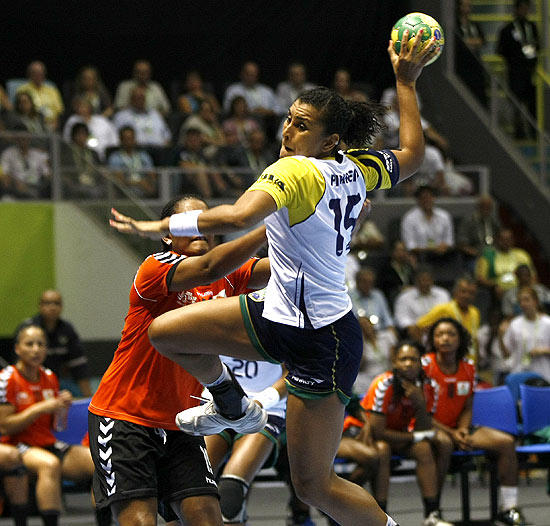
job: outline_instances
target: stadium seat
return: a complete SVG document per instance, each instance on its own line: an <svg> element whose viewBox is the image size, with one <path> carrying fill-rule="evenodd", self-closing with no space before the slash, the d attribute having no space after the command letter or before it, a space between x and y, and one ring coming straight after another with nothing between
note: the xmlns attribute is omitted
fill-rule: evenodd
<svg viewBox="0 0 550 526"><path fill-rule="evenodd" d="M500 386L487 389L475 390L473 401L472 424L476 426L484 426L500 430L518 436L518 431L517 410L510 390L505 386Z"/></svg>
<svg viewBox="0 0 550 526"><path fill-rule="evenodd" d="M88 430L88 408L91 398L75 400L69 409L67 417L67 425L65 430L54 433L57 439L61 440L70 444L80 444Z"/></svg>

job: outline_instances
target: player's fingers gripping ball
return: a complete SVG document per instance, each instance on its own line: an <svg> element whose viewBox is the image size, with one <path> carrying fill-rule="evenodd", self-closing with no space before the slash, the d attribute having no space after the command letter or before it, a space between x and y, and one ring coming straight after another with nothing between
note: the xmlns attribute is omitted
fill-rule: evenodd
<svg viewBox="0 0 550 526"><path fill-rule="evenodd" d="M401 49L401 43L405 30L409 31L407 46L411 49L414 44L414 39L419 30L423 30L421 38L421 50L425 46L430 44L430 40L435 37L433 56L426 65L433 63L440 55L443 49L445 41L443 31L439 23L432 17L423 13L415 12L406 15L397 21L392 29L391 36L396 53L399 54Z"/></svg>

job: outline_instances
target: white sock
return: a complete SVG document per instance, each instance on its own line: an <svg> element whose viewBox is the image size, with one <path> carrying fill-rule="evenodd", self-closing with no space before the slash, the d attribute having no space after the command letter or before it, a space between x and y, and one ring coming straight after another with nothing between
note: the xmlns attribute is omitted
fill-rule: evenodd
<svg viewBox="0 0 550 526"><path fill-rule="evenodd" d="M508 510L517 506L518 500L518 486L500 486L500 496L503 510Z"/></svg>
<svg viewBox="0 0 550 526"><path fill-rule="evenodd" d="M231 376L230 375L227 367L225 363L221 362L222 368L222 372L220 375L214 382L210 383L206 383L203 385L207 388L216 386L227 380L231 380Z"/></svg>
<svg viewBox="0 0 550 526"><path fill-rule="evenodd" d="M386 515L387 517L387 521L385 526L398 526L396 522L388 515Z"/></svg>

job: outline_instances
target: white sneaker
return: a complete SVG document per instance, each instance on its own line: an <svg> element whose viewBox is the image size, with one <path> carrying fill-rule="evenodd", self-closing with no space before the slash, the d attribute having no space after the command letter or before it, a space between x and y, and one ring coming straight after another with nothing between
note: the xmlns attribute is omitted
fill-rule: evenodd
<svg viewBox="0 0 550 526"><path fill-rule="evenodd" d="M454 526L453 523L448 522L442 519L439 511L434 511L430 513L430 514L423 522L423 526Z"/></svg>
<svg viewBox="0 0 550 526"><path fill-rule="evenodd" d="M177 414L175 420L176 424L180 430L190 435L198 436L202 436L218 434L225 429L232 429L239 433L248 434L256 433L262 430L266 425L268 416L266 411L251 399L247 408L244 414L241 418L234 420L229 419L219 414L212 401L200 406L194 407L183 411Z"/></svg>

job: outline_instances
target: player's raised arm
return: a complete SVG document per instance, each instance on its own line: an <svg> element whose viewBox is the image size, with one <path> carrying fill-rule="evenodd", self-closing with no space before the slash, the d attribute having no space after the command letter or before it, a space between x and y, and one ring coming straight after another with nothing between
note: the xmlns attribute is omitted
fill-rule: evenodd
<svg viewBox="0 0 550 526"><path fill-rule="evenodd" d="M393 150L400 164L400 180L404 180L414 174L423 162L424 154L424 139L416 93L416 81L423 69L433 57L433 53L438 48L434 38L425 46L421 46L422 30L420 30L414 38L414 43L409 50L408 41L408 31L404 34L399 55L395 50L394 42L390 40L388 50L396 78L396 86L400 117L400 150Z"/></svg>

